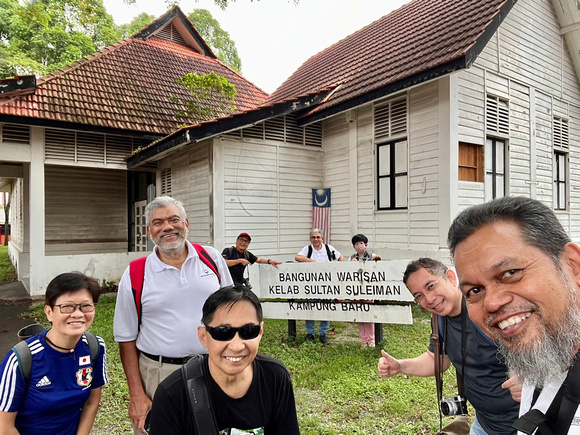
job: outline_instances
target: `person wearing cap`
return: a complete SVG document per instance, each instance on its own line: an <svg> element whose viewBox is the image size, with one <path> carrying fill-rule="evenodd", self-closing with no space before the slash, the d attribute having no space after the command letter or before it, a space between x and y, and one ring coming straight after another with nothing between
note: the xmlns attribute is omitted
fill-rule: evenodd
<svg viewBox="0 0 580 435"><path fill-rule="evenodd" d="M200 398L196 403L204 402L203 398L207 396L209 400L208 406L200 406L201 410L194 412L189 401L187 381L193 379L177 371L161 382L155 393L151 414L150 435L209 434L256 434L299 435L299 429L294 396L290 374L282 362L258 352L264 328L262 307L257 296L245 286L240 284L221 288L207 298L202 311L202 326L197 327L197 336L207 351L202 360L197 359L187 363L186 372L197 374L200 370L205 388L194 385L195 397Z"/></svg>
<svg viewBox="0 0 580 435"><path fill-rule="evenodd" d="M233 280L235 284L244 284L249 285L249 280L243 276L246 267L249 263L251 265L255 263L270 264L275 267L283 262L270 259L260 258L247 250L251 240L250 234L243 232L236 238L236 245L226 248L222 251L222 255L228 267Z"/></svg>

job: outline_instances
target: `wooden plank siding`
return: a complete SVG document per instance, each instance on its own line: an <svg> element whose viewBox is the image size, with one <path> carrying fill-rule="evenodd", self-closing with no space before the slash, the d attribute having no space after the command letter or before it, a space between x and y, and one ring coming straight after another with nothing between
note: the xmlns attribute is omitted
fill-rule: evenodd
<svg viewBox="0 0 580 435"><path fill-rule="evenodd" d="M21 178L16 179L12 189L10 210L11 228L10 227L11 235L11 241L20 249L24 249L24 180Z"/></svg>
<svg viewBox="0 0 580 435"><path fill-rule="evenodd" d="M411 249L425 249L429 247L436 250L439 246L438 230L439 212L439 185L440 181L438 159L439 161L439 89L438 82L434 81L413 89L409 94L409 210L409 245Z"/></svg>
<svg viewBox="0 0 580 435"><path fill-rule="evenodd" d="M127 218L126 171L90 168L82 168L66 166L47 166L45 168L45 234L47 255L117 252L126 252L128 247Z"/></svg>
<svg viewBox="0 0 580 435"><path fill-rule="evenodd" d="M251 251L258 256L285 255L292 258L307 242L312 220L312 209L311 188L322 187L322 150L317 147L295 145L272 141L250 139L236 140L224 136L219 143L223 152L223 162L213 162L223 166L224 181L225 217L224 229L226 246L233 245L240 232L248 232L252 237ZM221 250L225 246L215 247Z"/></svg>
<svg viewBox="0 0 580 435"><path fill-rule="evenodd" d="M188 240L205 245L212 244L211 223L212 219L210 210L211 198L210 141L190 147L184 152L169 158L169 162L165 161L162 164L171 167L172 188L171 195L183 202L190 224Z"/></svg>

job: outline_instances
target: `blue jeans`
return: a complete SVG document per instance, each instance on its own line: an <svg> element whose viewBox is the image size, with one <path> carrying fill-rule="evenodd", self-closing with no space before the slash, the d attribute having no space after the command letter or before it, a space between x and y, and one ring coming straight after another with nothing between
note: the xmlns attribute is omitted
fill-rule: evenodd
<svg viewBox="0 0 580 435"><path fill-rule="evenodd" d="M470 435L488 435L487 433L480 424L478 420L476 415L473 423L471 426L470 431Z"/></svg>
<svg viewBox="0 0 580 435"><path fill-rule="evenodd" d="M326 334L330 327L330 321L320 321L319 330L319 336L326 335ZM306 326L306 330L307 334L315 335L315 321L313 320L306 320L305 322Z"/></svg>

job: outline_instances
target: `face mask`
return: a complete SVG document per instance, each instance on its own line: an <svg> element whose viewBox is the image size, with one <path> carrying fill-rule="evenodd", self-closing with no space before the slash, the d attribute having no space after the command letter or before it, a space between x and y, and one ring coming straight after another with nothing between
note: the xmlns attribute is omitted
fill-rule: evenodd
<svg viewBox="0 0 580 435"><path fill-rule="evenodd" d="M366 248L365 244L361 242L357 242L354 247L357 253L361 254L365 252Z"/></svg>

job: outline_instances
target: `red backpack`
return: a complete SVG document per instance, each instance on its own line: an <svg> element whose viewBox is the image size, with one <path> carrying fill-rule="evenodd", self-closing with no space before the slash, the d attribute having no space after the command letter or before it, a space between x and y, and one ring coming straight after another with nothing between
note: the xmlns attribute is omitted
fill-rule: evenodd
<svg viewBox="0 0 580 435"><path fill-rule="evenodd" d="M141 324L142 302L142 294L145 270L146 256L134 260L130 262L130 277L132 289L137 311L139 325ZM221 284L221 280L218 269L216 264L208 252L199 244L192 243L192 245L201 259L216 275Z"/></svg>

